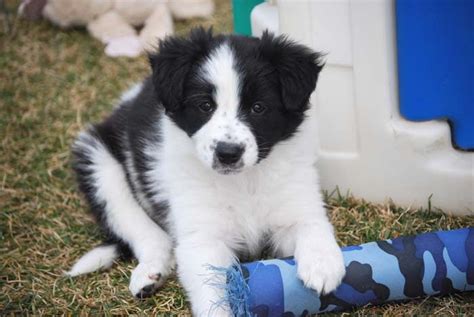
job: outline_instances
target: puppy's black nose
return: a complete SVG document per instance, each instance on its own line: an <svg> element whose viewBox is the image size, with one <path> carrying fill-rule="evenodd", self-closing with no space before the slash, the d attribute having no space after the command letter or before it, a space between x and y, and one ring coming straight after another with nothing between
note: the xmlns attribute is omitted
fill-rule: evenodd
<svg viewBox="0 0 474 317"><path fill-rule="evenodd" d="M241 158L244 151L244 147L242 145L233 143L222 142L218 142L215 150L216 156L220 163L224 164L225 165L229 165L237 163Z"/></svg>

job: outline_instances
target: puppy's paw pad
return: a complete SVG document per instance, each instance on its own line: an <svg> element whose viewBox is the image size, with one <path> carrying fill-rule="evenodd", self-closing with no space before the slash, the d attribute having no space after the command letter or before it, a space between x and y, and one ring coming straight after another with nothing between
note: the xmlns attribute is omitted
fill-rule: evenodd
<svg viewBox="0 0 474 317"><path fill-rule="evenodd" d="M314 290L320 294L327 294L335 290L341 282L345 274L345 268L342 255L339 249L329 255L327 253L317 254L320 252L310 252L301 254L296 260L297 264L297 270L299 278L301 279L305 286Z"/></svg>
<svg viewBox="0 0 474 317"><path fill-rule="evenodd" d="M135 296L136 298L140 299L144 299L152 296L157 290L157 288L158 288L156 283L155 283L144 286Z"/></svg>
<svg viewBox="0 0 474 317"><path fill-rule="evenodd" d="M136 298L141 299L149 297L153 295L165 282L165 278L160 269L157 265L150 264L146 264L140 263L132 272L129 288L131 292Z"/></svg>

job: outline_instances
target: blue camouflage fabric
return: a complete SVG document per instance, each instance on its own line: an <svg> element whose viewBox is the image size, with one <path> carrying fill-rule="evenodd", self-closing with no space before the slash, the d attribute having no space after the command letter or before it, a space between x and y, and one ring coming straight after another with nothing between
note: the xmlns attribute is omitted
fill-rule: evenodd
<svg viewBox="0 0 474 317"><path fill-rule="evenodd" d="M474 290L474 227L463 229L421 234L342 248L346 267L346 275L341 285L332 293L322 296L304 286L296 275L296 264L293 258L266 260L243 264L227 271L227 296L235 315L264 317L279 316L304 316L323 312L343 310L368 304L376 304L430 295L435 295Z"/></svg>

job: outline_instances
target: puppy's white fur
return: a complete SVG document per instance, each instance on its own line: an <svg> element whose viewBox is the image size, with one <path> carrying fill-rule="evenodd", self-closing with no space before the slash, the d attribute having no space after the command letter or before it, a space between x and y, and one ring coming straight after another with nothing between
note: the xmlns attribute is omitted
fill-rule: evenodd
<svg viewBox="0 0 474 317"><path fill-rule="evenodd" d="M72 277L92 272L101 269L105 269L111 267L113 263L118 257L117 247L114 245L107 245L105 246L100 246L88 252L81 257L79 261L75 263L73 267L69 271L65 273L68 276Z"/></svg>
<svg viewBox="0 0 474 317"><path fill-rule="evenodd" d="M125 173L122 167L101 142L85 132L78 137L75 146L79 146L83 149L89 151L88 155L92 161L89 166L93 179L91 183L96 187L96 201L103 203L108 227L130 245L140 264L132 273L130 289L135 295L143 287L151 284L162 283L154 277L158 275L164 278L170 273L173 267L172 252L172 242L167 233L150 218L138 203L131 191L126 179ZM86 263L82 257L73 268L76 275L88 272L87 266L78 264L81 262ZM87 263L92 262L93 255L103 255L99 252L94 252Z"/></svg>
<svg viewBox="0 0 474 317"><path fill-rule="evenodd" d="M344 273L342 255L334 237L332 227L327 218L320 192L318 177L314 165L316 158L316 144L307 141L314 139L316 131L313 110L309 110L308 116L301 126L298 133L287 141L276 145L269 156L258 164L247 168L237 175L220 175L202 164L196 156L196 149L200 151L200 144L194 145L192 140L168 118L164 117L161 127L164 138L159 160L161 163L155 174L158 183L164 184L171 209L170 220L174 225L177 244L176 251L179 276L191 299L194 313L199 316L208 314L213 302L218 302L222 295L205 283L209 273L206 269L207 264L225 267L235 262L234 251L243 251L255 256L260 250L265 235L269 235L278 256L287 256L295 254L299 268L298 273L306 285L318 291L332 291L340 282ZM235 117L239 103L235 92L237 75L231 66L232 54L231 50L223 49L213 61L213 67L216 71L216 78L218 107L230 114L226 118L218 110L208 123L201 128L203 137L219 138L211 132L216 122L234 127L239 120ZM256 142L253 135L241 132L244 137ZM218 73L223 70L232 73L223 78ZM256 163L256 155L246 162ZM195 139L201 136L200 130Z"/></svg>
<svg viewBox="0 0 474 317"><path fill-rule="evenodd" d="M147 144L147 154L152 160L147 177L160 190L153 202L166 202L171 207L167 220L172 238L153 222L130 192L123 169L102 145L84 135L78 140L91 151L93 175L97 190L96 198L104 203L109 227L131 246L140 263L132 274L130 289L135 295L143 287L152 283L158 274L164 277L170 272L172 264L172 239L174 242L179 277L191 300L193 313L197 316L230 315L229 307L213 306L223 298L220 290L216 290L206 282L209 278L208 265L226 267L236 262L236 254L258 255L265 240L270 241L276 256L295 255L298 268L298 274L305 284L319 292L331 292L340 282L344 274L342 254L337 244L321 198L318 177L314 166L316 155L314 110L309 109L306 118L292 137L275 145L267 158L257 164L257 143L251 131L238 117L240 79L235 69L233 51L224 44L216 49L202 69L203 75L214 83L217 108L208 122L191 138L165 115L157 125L162 139L161 144ZM213 148L215 142L228 140L245 144L244 165L239 174L223 175L212 169Z"/></svg>
<svg viewBox="0 0 474 317"><path fill-rule="evenodd" d="M214 151L218 142L226 142L239 144L245 147L245 151L242 158L242 163L244 168L253 165L257 162L258 156L257 144L255 138L249 128L238 119L240 80L239 75L235 69L234 61L232 51L228 45L223 45L216 50L208 59L205 63L202 70L204 76L212 83L219 83L216 86L215 99L218 106L208 123L203 126L193 137L199 157L206 166L213 167Z"/></svg>

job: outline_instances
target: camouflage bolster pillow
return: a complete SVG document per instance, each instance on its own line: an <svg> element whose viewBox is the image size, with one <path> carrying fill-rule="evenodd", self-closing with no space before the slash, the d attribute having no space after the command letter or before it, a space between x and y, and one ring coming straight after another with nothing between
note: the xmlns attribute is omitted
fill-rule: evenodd
<svg viewBox="0 0 474 317"><path fill-rule="evenodd" d="M315 292L304 287L296 274L296 265L293 258L257 261L233 267L226 272L227 280L226 292L231 308L236 316L256 316L260 317L281 316L302 316L323 312L344 310L357 306L403 300L429 295L435 295L474 290L474 227L464 229L434 232L353 246L343 247L343 251L346 268L346 275L338 289L329 295L320 296Z"/></svg>

